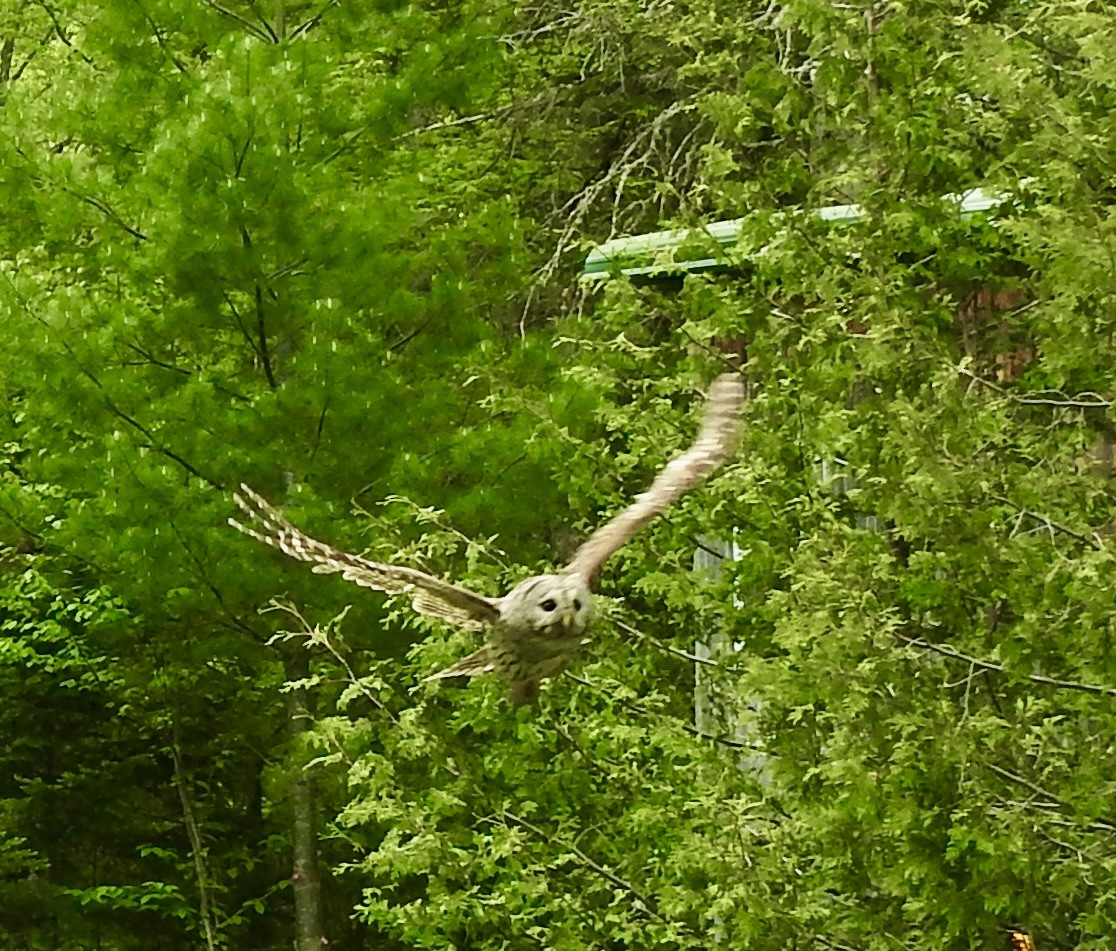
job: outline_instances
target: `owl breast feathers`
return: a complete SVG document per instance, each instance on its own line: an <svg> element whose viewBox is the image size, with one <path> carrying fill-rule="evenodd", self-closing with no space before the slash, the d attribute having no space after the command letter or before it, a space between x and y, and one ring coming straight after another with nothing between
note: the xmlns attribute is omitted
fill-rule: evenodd
<svg viewBox="0 0 1116 951"><path fill-rule="evenodd" d="M509 684L509 700L516 705L535 701L541 681L558 676L577 659L593 616L591 585L604 562L642 527L710 473L732 453L738 435L744 394L743 382L735 374L724 374L711 385L699 434L693 445L661 470L645 493L586 540L562 573L527 578L501 598L490 598L441 580L417 569L378 563L344 551L306 535L246 484L233 498L248 517L245 524L230 518L232 527L298 560L310 563L315 573L336 573L361 586L410 597L414 610L454 625L489 632L481 649L431 676L427 680L497 673Z"/></svg>

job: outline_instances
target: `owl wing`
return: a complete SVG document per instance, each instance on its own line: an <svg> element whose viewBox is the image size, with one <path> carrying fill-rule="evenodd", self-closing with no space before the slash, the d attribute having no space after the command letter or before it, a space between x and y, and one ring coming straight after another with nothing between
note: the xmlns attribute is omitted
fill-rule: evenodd
<svg viewBox="0 0 1116 951"><path fill-rule="evenodd" d="M726 373L718 377L710 387L700 431L693 445L666 465L658 474L647 491L637 496L633 503L594 533L577 551L565 570L590 583L606 560L654 517L669 507L679 498L721 464L731 453L735 445L741 424L740 413L744 400L744 385L738 374Z"/></svg>
<svg viewBox="0 0 1116 951"><path fill-rule="evenodd" d="M458 677L472 677L500 671L513 673L509 680L508 700L516 707L535 702L539 698L540 679L515 676L514 668L509 668L509 659L506 655L502 656L499 649L494 645L485 645L484 647L444 669L426 677L425 681Z"/></svg>
<svg viewBox="0 0 1116 951"><path fill-rule="evenodd" d="M229 518L229 524L240 531L298 560L311 563L315 574L340 573L342 577L358 585L389 593L410 595L415 611L462 627L479 629L499 619L499 609L496 601L411 568L378 563L346 552L308 536L290 522L284 515L248 486L241 484L241 494L234 494L235 503L248 515L248 525Z"/></svg>

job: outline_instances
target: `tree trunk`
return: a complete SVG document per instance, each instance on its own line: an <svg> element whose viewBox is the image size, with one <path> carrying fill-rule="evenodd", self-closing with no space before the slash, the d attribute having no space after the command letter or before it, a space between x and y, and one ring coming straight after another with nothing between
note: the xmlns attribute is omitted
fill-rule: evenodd
<svg viewBox="0 0 1116 951"><path fill-rule="evenodd" d="M293 817L293 867L291 879L295 906L296 923L294 948L298 951L319 951L328 944L322 930L321 881L317 855L316 814L312 781L305 771L305 754L301 738L309 729L311 720L306 689L299 687L289 691L287 695L288 726L291 738L293 774L290 789ZM288 682L296 682L308 677L309 665L305 652L297 649L284 651L284 671Z"/></svg>
<svg viewBox="0 0 1116 951"><path fill-rule="evenodd" d="M9 81L11 77L11 67L13 59L15 41L14 37L6 37L0 45L0 84L6 85ZM1 102L3 93L0 89L0 100Z"/></svg>
<svg viewBox="0 0 1116 951"><path fill-rule="evenodd" d="M208 951L215 951L215 931L210 893L210 876L206 863L204 847L199 826L196 820L183 766L177 727L175 725L172 746L172 753L174 772L174 784L178 792L183 813L184 822L190 844L199 894L199 913L202 924Z"/></svg>

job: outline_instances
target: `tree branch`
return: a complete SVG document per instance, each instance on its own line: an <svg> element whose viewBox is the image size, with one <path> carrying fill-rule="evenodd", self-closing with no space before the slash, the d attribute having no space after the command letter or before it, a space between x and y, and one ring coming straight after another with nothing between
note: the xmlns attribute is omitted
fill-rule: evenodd
<svg viewBox="0 0 1116 951"><path fill-rule="evenodd" d="M140 240L148 240L147 235L126 223L111 207L98 199L85 195L78 195L81 201L91 205L102 213L111 221L127 233ZM64 190L70 192L69 188Z"/></svg>
<svg viewBox="0 0 1116 951"><path fill-rule="evenodd" d="M153 354L133 342L125 342L125 346L143 358L145 362L135 361L124 365L135 366L151 365L188 377L194 376L197 371L192 371L171 363L160 360ZM242 402L250 402L251 398L221 384L211 380L210 384L215 390Z"/></svg>
<svg viewBox="0 0 1116 951"><path fill-rule="evenodd" d="M291 33L288 39L291 40L297 39L300 35L307 32L319 23L324 16L330 9L338 4L341 0L329 0L318 12L314 14L302 24L294 29Z"/></svg>
<svg viewBox="0 0 1116 951"><path fill-rule="evenodd" d="M200 912L208 951L215 951L215 939L212 918L211 900L209 892L208 875L200 832L193 811L191 800L186 785L177 732L177 724L175 724L171 750L174 770L174 784L179 796L195 869L199 893Z"/></svg>
<svg viewBox="0 0 1116 951"><path fill-rule="evenodd" d="M258 350L269 387L274 391L278 389L271 362L266 333L265 318L263 303L262 289L257 282L255 289L255 295L258 341Z"/></svg>
<svg viewBox="0 0 1116 951"><path fill-rule="evenodd" d="M144 448L148 448L170 459L191 475L211 486L223 492L225 487L215 480L207 476L170 448L161 444L152 431L116 405L105 386L93 372L85 368L72 346L66 341L59 338L59 343L73 362L78 373L91 382L101 395L105 406L111 413L145 436L148 442ZM32 319L50 331L54 330L50 323L35 313L9 277L8 282L14 292L24 312Z"/></svg>
<svg viewBox="0 0 1116 951"><path fill-rule="evenodd" d="M1095 392L1087 391L1079 394L1077 398L1059 399L1035 396L1016 396L997 384L979 376L965 367L957 367L958 373L993 391L1002 397L1020 405L1030 405L1085 409L1096 408L1104 409L1116 405L1115 401L1105 399Z"/></svg>
<svg viewBox="0 0 1116 951"><path fill-rule="evenodd" d="M546 832L523 818L504 810L501 814L503 818L529 831L548 843L567 849L585 866L630 896L636 909L665 922L679 924L678 922L671 922L659 912L653 900L637 889L633 885L593 859L574 843L568 842Z"/></svg>
<svg viewBox="0 0 1116 951"><path fill-rule="evenodd" d="M158 45L163 52L181 74L185 75L189 75L189 71L167 45L163 33L159 28L157 24L150 14L140 5L140 11L142 15L147 22Z"/></svg>
<svg viewBox="0 0 1116 951"><path fill-rule="evenodd" d="M264 42L273 43L277 41L270 29L266 32L255 24L241 15L211 0L204 0L207 6L221 14L237 22L247 30L252 35Z"/></svg>
<svg viewBox="0 0 1116 951"><path fill-rule="evenodd" d="M1116 688L1048 677L1042 675L1017 673L1009 670L1003 665L971 656L946 646L917 638L910 637L898 632L893 632L895 637L907 645L967 663L976 668L993 672L1019 675L1032 682L1061 689L1066 689L1108 696L1116 696Z"/></svg>
<svg viewBox="0 0 1116 951"><path fill-rule="evenodd" d="M704 658L687 652L669 645L655 637L640 631L620 620L613 618L613 622L616 626L639 639L649 641L657 648L669 654L691 662L712 667L720 667L719 663L709 658Z"/></svg>
<svg viewBox="0 0 1116 951"><path fill-rule="evenodd" d="M233 316L238 328L258 358L259 350L257 342L246 326L240 313L229 294L228 291L223 289L222 294Z"/></svg>
<svg viewBox="0 0 1116 951"><path fill-rule="evenodd" d="M47 45L53 34L53 29L48 29L41 40L37 47L30 52L22 62L11 74L9 78L11 82L17 81L23 74L26 69L34 59Z"/></svg>
<svg viewBox="0 0 1116 951"><path fill-rule="evenodd" d="M0 85L6 85L12 77L12 70L11 70L15 46L15 40L14 36L7 36L0 45Z"/></svg>
<svg viewBox="0 0 1116 951"><path fill-rule="evenodd" d="M745 743L719 735L705 732L690 724L683 721L676 721L685 732L700 739L705 739L732 749L745 750L750 750L754 748ZM644 716L653 716L652 712L646 708L632 702L620 699L619 701L625 708L634 713ZM565 676L584 686L602 693L602 688L587 679L566 670Z"/></svg>
<svg viewBox="0 0 1116 951"><path fill-rule="evenodd" d="M986 762L985 766L996 774L1028 789L1035 794L1053 802L1063 810L1068 811L1068 805L1050 792L1035 783L992 762ZM1082 824L1091 831L1100 831L1108 833L1116 833L1116 824L1103 819L1093 819Z"/></svg>
<svg viewBox="0 0 1116 951"><path fill-rule="evenodd" d="M76 49L71 41L63 29L53 9L43 0L34 0L44 11L51 21L54 32L65 46L75 50L84 62L91 65L93 64L93 60L81 51Z"/></svg>
<svg viewBox="0 0 1116 951"><path fill-rule="evenodd" d="M1091 538L1052 520L1048 517L1024 508L1006 497L998 495L991 495L993 500L1006 505L1016 510L1020 515L1029 517L1044 524L1052 532L1057 532L1073 538L1099 551L1104 551L1104 544L1095 532Z"/></svg>

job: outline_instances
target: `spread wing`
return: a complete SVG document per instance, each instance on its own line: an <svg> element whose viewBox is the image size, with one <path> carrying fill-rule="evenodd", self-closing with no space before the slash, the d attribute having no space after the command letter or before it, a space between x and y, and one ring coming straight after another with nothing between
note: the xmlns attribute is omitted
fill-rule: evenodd
<svg viewBox="0 0 1116 951"><path fill-rule="evenodd" d="M479 650L456 662L452 665L425 678L426 681L463 676L478 676L495 671L498 667L497 658L491 645L486 645Z"/></svg>
<svg viewBox="0 0 1116 951"><path fill-rule="evenodd" d="M388 593L409 595L416 611L462 627L479 629L498 620L499 611L496 601L441 580L416 569L378 563L346 552L308 536L290 522L284 515L248 486L241 484L241 494L234 494L235 503L248 515L247 525L229 518L229 524L240 531L298 560L310 563L315 574L340 573L342 577L359 585Z"/></svg>
<svg viewBox="0 0 1116 951"><path fill-rule="evenodd" d="M692 446L669 463L660 471L647 491L637 496L633 503L594 533L578 550L565 570L590 583L605 561L654 517L672 505L679 498L725 461L734 449L741 424L740 413L744 400L744 384L738 375L727 373L718 377L711 385L699 434Z"/></svg>
<svg viewBox="0 0 1116 951"><path fill-rule="evenodd" d="M508 699L515 707L536 702L539 696L540 680L533 678L525 678L514 676L514 659L500 654L500 649L493 645L486 645L479 650L455 663L451 666L425 678L425 681L458 677L471 677L499 671L506 675L510 673Z"/></svg>

